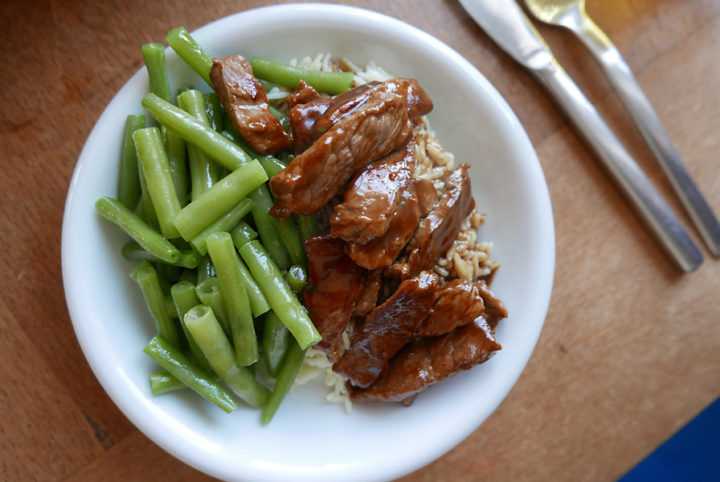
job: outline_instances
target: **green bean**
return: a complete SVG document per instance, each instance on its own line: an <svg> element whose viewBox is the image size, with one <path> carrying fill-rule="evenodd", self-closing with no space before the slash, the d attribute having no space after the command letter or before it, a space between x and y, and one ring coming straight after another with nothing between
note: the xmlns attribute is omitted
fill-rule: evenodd
<svg viewBox="0 0 720 482"><path fill-rule="evenodd" d="M165 309L167 314L170 319L179 319L171 296L167 294L164 298Z"/></svg>
<svg viewBox="0 0 720 482"><path fill-rule="evenodd" d="M256 160L240 167L218 182L208 190L178 212L174 218L175 225L184 239L189 241L199 234L204 229L232 208L267 180L265 172Z"/></svg>
<svg viewBox="0 0 720 482"><path fill-rule="evenodd" d="M164 371L162 372L156 372L151 374L150 377L151 390L153 395L158 395L177 390L186 388L188 387L168 372Z"/></svg>
<svg viewBox="0 0 720 482"><path fill-rule="evenodd" d="M288 87L293 88L297 88L300 80L303 80L317 90L331 94L338 94L347 90L350 86L355 75L351 72L327 72L303 69L280 63L259 57L252 57L250 61L251 66L256 77Z"/></svg>
<svg viewBox="0 0 720 482"><path fill-rule="evenodd" d="M142 53L148 74L150 91L167 101L170 101L170 87L168 79L166 67L165 48L162 44L156 43L147 43L142 46Z"/></svg>
<svg viewBox="0 0 720 482"><path fill-rule="evenodd" d="M270 109L272 114L279 120L281 125L286 132L290 132L291 127L289 118L286 114L274 107L274 106L270 105Z"/></svg>
<svg viewBox="0 0 720 482"><path fill-rule="evenodd" d="M195 40L187 31L184 27L177 27L169 31L166 37L166 41L189 66L194 70L211 86L213 86L210 76L210 72L213 64L213 60L207 53Z"/></svg>
<svg viewBox="0 0 720 482"><path fill-rule="evenodd" d="M291 261L294 265L307 265L307 260L304 245L302 241L297 227L292 217L288 217L284 218L275 218L278 226L278 232L288 253L289 253Z"/></svg>
<svg viewBox="0 0 720 482"><path fill-rule="evenodd" d="M204 371L190 362L187 358L164 339L156 335L148 344L143 351L161 366L179 380L204 398L213 403L228 413L232 412L238 405L230 394Z"/></svg>
<svg viewBox="0 0 720 482"><path fill-rule="evenodd" d="M267 186L265 184L258 187L249 197L254 203L251 213L261 241L266 250L267 249L275 263L281 269L287 269L291 264L291 260L279 233L279 227L276 219L270 215L270 209L273 204L273 199Z"/></svg>
<svg viewBox="0 0 720 482"><path fill-rule="evenodd" d="M197 342L213 369L227 384L236 395L253 407L260 407L266 404L270 392L256 381L252 373L246 368L237 364L229 342L210 308L203 305L198 305L189 311L184 318L184 322Z"/></svg>
<svg viewBox="0 0 720 482"><path fill-rule="evenodd" d="M244 221L241 220L230 232L235 246L239 249L240 246L247 242L257 238L258 234L253 228Z"/></svg>
<svg viewBox="0 0 720 482"><path fill-rule="evenodd" d="M138 156L147 185L151 200L159 221L161 232L167 238L178 238L180 234L172 221L181 209L176 192L167 156L164 149L159 129L154 127L136 130L133 135Z"/></svg>
<svg viewBox="0 0 720 482"><path fill-rule="evenodd" d="M167 263L174 263L178 262L181 256L181 252L159 233L151 228L137 216L131 212L127 207L118 201L108 197L105 197L98 200L95 205L96 209L100 215L119 226L125 232L136 242L155 257Z"/></svg>
<svg viewBox="0 0 720 482"><path fill-rule="evenodd" d="M168 158L170 170L178 199L181 206L184 206L187 202L187 183L186 150L185 141L164 126L161 126L161 132L165 149Z"/></svg>
<svg viewBox="0 0 720 482"><path fill-rule="evenodd" d="M189 348L197 365L207 372L212 374L212 370L207 360L195 341L188 329L182 321L186 313L192 308L201 303L195 291L195 287L190 281L180 281L172 286L170 291L176 313L178 317L181 321L180 325L188 343Z"/></svg>
<svg viewBox="0 0 720 482"><path fill-rule="evenodd" d="M156 270L152 267L148 261L143 261L134 267L130 273L130 277L137 282L140 287L149 311L156 325L158 335L175 347L179 347L179 337L175 323L172 321L168 315L165 299Z"/></svg>
<svg viewBox="0 0 720 482"><path fill-rule="evenodd" d="M261 415L261 422L265 424L269 423L275 414L283 400L292 387L296 377L303 363L305 355L305 351L293 340L291 340L289 349L281 367L274 387L264 408Z"/></svg>
<svg viewBox="0 0 720 482"><path fill-rule="evenodd" d="M222 133L225 137L239 145L250 157L259 161L269 178L271 178L284 169L285 169L286 165L278 159L271 155L263 155L254 150L250 144L241 137L233 128L222 130Z"/></svg>
<svg viewBox="0 0 720 482"><path fill-rule="evenodd" d="M193 145L189 145L188 149L190 161L191 181L192 185L191 190L191 198L194 200L201 194L209 189L220 177L219 166L214 162L201 150ZM206 113L205 103L203 96L199 91L191 89L180 94L177 99L179 106L185 111L206 126L210 128L210 123Z"/></svg>
<svg viewBox="0 0 720 482"><path fill-rule="evenodd" d="M234 247L229 232L216 232L207 237L207 249L216 271L217 277L227 313L237 364L241 366L253 365L258 359L259 354L257 341L250 304L244 285L239 265L240 260Z"/></svg>
<svg viewBox="0 0 720 482"><path fill-rule="evenodd" d="M255 318L260 316L270 310L270 307L260 288L250 272L242 260L238 258L239 267L246 292L249 299L252 313ZM234 245L238 246L234 239Z"/></svg>
<svg viewBox="0 0 720 482"><path fill-rule="evenodd" d="M225 333L229 336L231 333L224 301L220 290L218 278L212 277L199 282L196 287L196 293L202 304L210 306L221 325Z"/></svg>
<svg viewBox="0 0 720 482"><path fill-rule="evenodd" d="M172 264L172 265L184 268L193 269L197 268L201 258L200 254L194 250L180 250L181 255L177 261L173 263L170 263L157 257L143 248L135 242L132 241L125 244L122 249L122 254L125 259L138 261L147 260L157 263Z"/></svg>
<svg viewBox="0 0 720 482"><path fill-rule="evenodd" d="M287 328L272 310L265 315L262 337L263 359L269 373L273 378L277 377L282 363L287 353L291 336Z"/></svg>
<svg viewBox="0 0 720 482"><path fill-rule="evenodd" d="M285 276L285 279L292 291L299 295L301 294L305 286L307 280L307 276L305 270L302 266L296 265L292 265L288 270Z"/></svg>
<svg viewBox="0 0 720 482"><path fill-rule="evenodd" d="M253 202L249 199L245 198L229 211L223 215L193 238L190 243L200 254L207 254L206 239L212 234L218 232L228 232L234 227L250 212Z"/></svg>
<svg viewBox="0 0 720 482"><path fill-rule="evenodd" d="M304 309L283 278L277 266L269 256L263 247L256 239L243 245L239 250L241 255L264 294L271 308L290 331L303 349L320 341L321 337Z"/></svg>
<svg viewBox="0 0 720 482"><path fill-rule="evenodd" d="M199 284L206 279L215 277L215 271L211 261L208 256L204 256L200 261L197 270L197 277L196 281L198 285Z"/></svg>
<svg viewBox="0 0 720 482"><path fill-rule="evenodd" d="M317 231L317 221L316 214L311 214L307 215L296 215L294 216L298 225L303 245L307 240L315 235Z"/></svg>
<svg viewBox="0 0 720 482"><path fill-rule="evenodd" d="M176 133L188 143L196 146L221 165L230 170L234 170L250 161L248 155L239 147L211 128L205 125L183 110L149 92L142 98L142 104L156 120Z"/></svg>
<svg viewBox="0 0 720 482"><path fill-rule="evenodd" d="M139 208L138 215L150 226L154 229L159 231L159 225L156 213L151 200L142 166L142 165L138 160L138 171L139 183L141 187L141 194L139 202Z"/></svg>
<svg viewBox="0 0 720 482"><path fill-rule="evenodd" d="M204 94L205 112L210 125L215 131L220 132L223 130L223 123L222 118L223 112L220 101L216 93L213 92Z"/></svg>
<svg viewBox="0 0 720 482"><path fill-rule="evenodd" d="M140 198L140 189L137 156L132 136L134 131L145 127L145 115L128 115L126 121L123 133L120 158L120 166L118 182L118 200L122 203L129 209L134 209Z"/></svg>

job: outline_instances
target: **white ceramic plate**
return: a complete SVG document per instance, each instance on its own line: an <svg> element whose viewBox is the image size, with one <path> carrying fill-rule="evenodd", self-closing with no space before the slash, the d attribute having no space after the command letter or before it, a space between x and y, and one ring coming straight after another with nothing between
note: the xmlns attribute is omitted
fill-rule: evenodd
<svg viewBox="0 0 720 482"><path fill-rule="evenodd" d="M190 392L151 396L147 375L157 367L141 350L155 331L138 289L127 276L132 265L119 255L125 236L94 212L94 202L103 195L115 195L121 134L126 114L141 113L140 100L149 87L144 68L135 74L108 105L90 135L78 161L67 198L62 237L63 278L70 315L82 349L97 378L115 403L138 428L171 454L202 471L224 479L281 480L367 480L395 478L423 466L452 448L479 426L501 402L522 372L540 334L550 297L554 265L554 229L547 186L531 144L513 112L486 79L462 57L437 39L400 21L365 10L331 5L294 4L247 11L210 23L192 34L213 55L235 54L260 55L281 61L325 51L362 65L372 59L394 75L417 78L436 104L429 117L439 140L461 162L470 162L475 201L489 217L479 236L495 243L493 255L503 263L493 286L511 313L496 330L504 349L488 362L428 389L408 408L395 404L356 406L350 416L339 405L324 403L325 392L318 384L293 391L269 426L260 426L259 412L241 407L230 416ZM167 53L173 89L189 83L205 89L201 80L172 52Z"/></svg>

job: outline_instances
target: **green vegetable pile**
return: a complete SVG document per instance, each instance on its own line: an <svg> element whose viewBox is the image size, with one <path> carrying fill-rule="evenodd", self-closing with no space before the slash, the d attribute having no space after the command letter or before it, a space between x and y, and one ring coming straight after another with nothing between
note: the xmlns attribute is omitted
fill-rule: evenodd
<svg viewBox="0 0 720 482"><path fill-rule="evenodd" d="M285 167L291 155L265 156L253 151L231 125L215 93L184 88L172 103L163 44L151 43L141 47L151 86L141 103L155 121L149 128L143 115L128 115L123 135L117 199L105 197L96 202L97 213L120 227L131 239L121 250L126 259L139 261L129 275L140 287L158 332L143 350L165 370L149 375L153 395L188 387L228 413L238 407L235 396L251 407L262 408L261 421L268 424L289 391L302 364L306 349L321 339L298 297L305 286L307 261L303 243L317 229L314 215L277 219L268 214L274 200L266 182ZM309 71L255 57L250 61L260 81L295 88L301 79L323 92L336 93L348 90L353 74ZM213 60L181 26L169 32L165 41L212 87L209 75ZM256 379L256 367L260 359L270 377L271 390ZM280 111L272 110L285 126L287 119Z"/></svg>

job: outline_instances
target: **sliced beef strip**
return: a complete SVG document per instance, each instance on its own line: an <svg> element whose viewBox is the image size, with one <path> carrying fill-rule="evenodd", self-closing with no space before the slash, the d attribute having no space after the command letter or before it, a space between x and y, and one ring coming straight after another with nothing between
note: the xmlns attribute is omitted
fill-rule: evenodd
<svg viewBox="0 0 720 482"><path fill-rule="evenodd" d="M338 356L343 333L347 326L363 288L363 270L346 255L344 241L326 236L316 236L306 241L308 259L309 285L304 294L304 304L308 310L311 319L322 337L319 347L325 351L331 361L335 361Z"/></svg>
<svg viewBox="0 0 720 482"><path fill-rule="evenodd" d="M357 317L364 316L377 306L378 296L382 281L382 270L377 269L366 273L362 290L357 301L353 315Z"/></svg>
<svg viewBox="0 0 720 482"><path fill-rule="evenodd" d="M466 324L443 336L422 338L407 345L392 359L385 374L368 388L351 388L350 398L353 402L376 401L403 401L413 396L423 389L448 377L457 372L468 369L487 360L496 352L501 349L501 345L497 342L490 327L481 315L470 323Z"/></svg>
<svg viewBox="0 0 720 482"><path fill-rule="evenodd" d="M448 250L457 237L463 221L471 212L474 207L474 201L471 190L470 179L468 173L469 165L465 163L461 165L446 178L446 187L439 199L430 212L420 223L416 232L408 244L405 257L393 265L388 271L392 275L404 279L410 278L422 270L428 268L442 255Z"/></svg>
<svg viewBox="0 0 720 482"><path fill-rule="evenodd" d="M215 90L227 113L234 127L255 150L262 154L275 154L291 147L291 139L276 117L272 114L264 88L253 75L252 68L246 59L239 55L214 58L210 74Z"/></svg>
<svg viewBox="0 0 720 482"><path fill-rule="evenodd" d="M436 294L439 278L435 273L423 272L416 277L402 282L396 292L381 305L377 307L367 316L363 325L353 339L351 346L339 361L333 365L333 370L345 376L356 386L365 388L384 373L390 360L410 339L435 302Z"/></svg>
<svg viewBox="0 0 720 482"><path fill-rule="evenodd" d="M467 324L483 314L485 306L480 291L483 282L479 281L472 282L458 279L445 283L438 289L437 300L432 310L416 332L416 336L438 336L449 332L460 326Z"/></svg>
<svg viewBox="0 0 720 482"><path fill-rule="evenodd" d="M507 310L503 303L490 289L485 281L478 281L477 285L485 307L484 314L489 325L494 329L500 320L508 316Z"/></svg>
<svg viewBox="0 0 720 482"><path fill-rule="evenodd" d="M324 98L315 89L303 80L300 80L298 86L294 92L287 97L286 101L289 107L291 108L299 104L303 104L315 101Z"/></svg>
<svg viewBox="0 0 720 482"><path fill-rule="evenodd" d="M414 191L412 174L415 166L414 143L410 141L406 146L393 152L364 168L353 178L345 192L343 202L335 207L330 222L332 236L362 245L382 236L387 232L391 222L403 198L403 193L409 189Z"/></svg>
<svg viewBox="0 0 720 482"><path fill-rule="evenodd" d="M406 99L392 90L380 86L371 89L371 95L349 115L340 120L307 149L296 157L286 168L271 179L269 183L276 200L271 211L272 216L286 217L293 213L310 214L320 210L345 184L355 171L407 143L412 134L412 127L407 114Z"/></svg>
<svg viewBox="0 0 720 482"><path fill-rule="evenodd" d="M402 194L400 203L391 219L387 232L381 237L375 239L364 245L349 243L349 256L358 264L368 269L373 269L389 267L401 252L413 235L420 221L420 210L412 183Z"/></svg>
<svg viewBox="0 0 720 482"><path fill-rule="evenodd" d="M383 83L379 82L370 82L331 98L314 98L307 90L299 89L297 98L293 98L289 115L292 130L295 153L299 154L309 147L336 123L346 116L350 115L372 95L371 90L380 87L396 92L405 97L409 120L431 112L433 105L431 99L414 79L392 79ZM305 97L309 100L301 102Z"/></svg>
<svg viewBox="0 0 720 482"><path fill-rule="evenodd" d="M414 184L415 189L421 214L421 217L425 217L432 209L435 204L438 200L438 194L433 182L427 179L415 179Z"/></svg>

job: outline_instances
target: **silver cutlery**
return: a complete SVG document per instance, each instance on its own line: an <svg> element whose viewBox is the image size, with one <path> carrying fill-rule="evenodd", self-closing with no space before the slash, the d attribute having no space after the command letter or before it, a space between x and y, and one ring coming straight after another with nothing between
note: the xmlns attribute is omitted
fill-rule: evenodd
<svg viewBox="0 0 720 482"><path fill-rule="evenodd" d="M565 27L575 33L599 63L664 170L674 189L711 252L715 257L720 256L720 224L690 175L652 106L626 63L613 43L585 12L585 0L524 0L530 11L540 21L553 25Z"/></svg>
<svg viewBox="0 0 720 482"><path fill-rule="evenodd" d="M689 272L699 267L704 258L667 204L589 101L554 58L549 48L515 1L511 0L460 0L461 4L470 15L497 44L519 63L529 69L554 97L596 152L605 167L621 188L662 246L682 271Z"/></svg>

